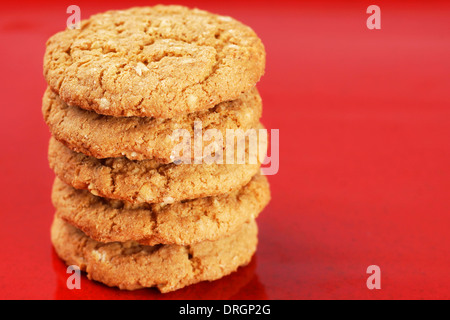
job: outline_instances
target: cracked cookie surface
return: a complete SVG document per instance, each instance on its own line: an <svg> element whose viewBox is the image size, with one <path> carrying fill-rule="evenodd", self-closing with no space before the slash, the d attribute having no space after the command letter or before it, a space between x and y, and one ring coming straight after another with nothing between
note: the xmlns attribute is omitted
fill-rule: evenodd
<svg viewBox="0 0 450 320"><path fill-rule="evenodd" d="M247 265L256 249L257 243L257 227L254 220L244 224L235 233L216 241L206 241L190 246L169 245L149 246L144 246L132 241L124 242L102 243L91 239L78 229L58 218L55 218L51 230L51 239L57 254L69 265L77 265L82 271L86 271L89 278L103 283L109 286L114 286L127 290L133 290L146 287L156 287L163 293L173 291L188 285L207 280L216 280L237 270L239 266Z"/></svg>
<svg viewBox="0 0 450 320"><path fill-rule="evenodd" d="M110 11L92 16L88 19L81 21L81 29L67 29L54 35L48 40L44 61L44 75L48 84L66 103L107 115L120 116L139 116L167 118L210 108L222 102L235 99L242 93L253 87L264 73L265 61L265 52L263 44L252 29L231 18L212 14L205 11L178 6L161 6L134 8L118 11Z"/></svg>
<svg viewBox="0 0 450 320"><path fill-rule="evenodd" d="M50 167L61 180L77 189L86 189L96 195L113 199L124 200L135 203L143 202L152 203L173 202L226 193L240 188L249 182L255 174L259 173L260 163L230 164L205 163L199 164L162 164L153 160L129 160L124 157L118 158L98 159L71 150L53 138L50 139L48 157Z"/></svg>
<svg viewBox="0 0 450 320"><path fill-rule="evenodd" d="M189 114L170 119L164 119L133 117L116 117L100 115L92 111L88 111L75 107L69 106L60 99L55 93L48 89L44 94L42 111L45 120L53 136L73 150L98 158L120 157L124 156L133 160L154 159L166 163L173 162L171 158L172 151L179 143L179 139L171 139L175 131L181 129L188 133L191 139L191 146L194 147L194 125L196 121L200 121L203 132L209 129L215 129L225 137L227 130L235 130L239 129L245 131L258 126L262 111L261 99L256 88L252 88L249 92L240 95L238 99L222 103L210 109Z"/></svg>
<svg viewBox="0 0 450 320"><path fill-rule="evenodd" d="M218 196L202 198L170 204L132 204L127 202L107 199L95 196L84 190L77 190L69 186L58 179L55 179L52 195L52 201L56 209L56 216L66 221L80 229L93 239L102 242L126 241L131 240L144 245L171 244L188 245L208 240L215 240L233 233L243 224L256 218L270 200L270 192L267 180L264 176L256 175L248 184L238 190Z"/></svg>

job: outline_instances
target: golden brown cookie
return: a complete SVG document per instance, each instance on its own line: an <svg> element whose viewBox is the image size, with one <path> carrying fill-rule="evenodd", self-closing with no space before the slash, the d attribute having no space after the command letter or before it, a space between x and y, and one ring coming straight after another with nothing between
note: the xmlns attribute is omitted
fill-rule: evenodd
<svg viewBox="0 0 450 320"><path fill-rule="evenodd" d="M217 241L206 241L190 246L168 245L144 246L132 241L126 242L101 243L87 237L83 232L60 219L55 217L51 231L51 239L57 254L69 265L76 265L82 270L87 272L88 278L101 282L109 286L116 286L122 289L133 290L145 287L156 287L163 293L173 291L188 285L207 280L216 280L237 270L239 266L247 265L256 249L257 243L257 227L254 220L244 224L238 231Z"/></svg>
<svg viewBox="0 0 450 320"><path fill-rule="evenodd" d="M49 144L49 162L50 166L61 180L77 189L87 189L95 195L114 199L125 200L130 202L167 203L226 193L240 188L249 182L253 176L259 172L260 163L252 164L248 163L242 164L219 164L215 163L207 164L162 164L152 160L143 160L139 161L129 160L123 157L119 158L98 159L70 150L52 137Z"/></svg>
<svg viewBox="0 0 450 320"><path fill-rule="evenodd" d="M81 29L67 29L54 35L48 40L44 61L44 75L49 85L66 103L107 115L120 116L142 116L162 118L171 118L179 115L208 109L224 101L236 99L242 93L253 87L264 73L265 61L265 52L263 44L252 29L229 17L215 15L205 11L178 6L161 6L134 8L126 10L110 11L92 16L87 20L81 21Z"/></svg>
<svg viewBox="0 0 450 320"><path fill-rule="evenodd" d="M244 223L257 217L270 200L270 191L266 176L256 175L249 183L240 189L223 195L202 198L170 204L150 204L146 203L132 204L124 201L112 200L95 196L86 190L78 190L69 186L57 178L53 186L52 201L56 209L57 216L80 229L93 239L101 242L124 241L132 240L144 245L171 244L187 245L207 240L216 240L235 231Z"/></svg>
<svg viewBox="0 0 450 320"><path fill-rule="evenodd" d="M53 136L74 150L98 158L120 157L125 156L132 160L156 159L160 162L168 163L173 162L171 157L173 148L179 143L179 139L171 139L175 130L183 129L190 134L192 149L194 145L194 127L195 121L200 121L202 130L215 129L226 138L226 130L233 130L240 129L244 131L258 126L262 110L261 99L255 87L248 92L243 94L236 100L222 103L211 109L185 115L170 119L163 119L132 117L124 117L120 118L109 116L103 116L96 113L67 105L54 93L48 89L44 95L42 111L46 122ZM208 145L205 141L204 148Z"/></svg>

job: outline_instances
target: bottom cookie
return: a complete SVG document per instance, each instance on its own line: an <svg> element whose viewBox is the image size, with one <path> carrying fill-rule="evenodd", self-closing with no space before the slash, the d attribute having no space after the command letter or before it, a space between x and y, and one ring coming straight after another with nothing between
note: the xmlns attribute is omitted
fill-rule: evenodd
<svg viewBox="0 0 450 320"><path fill-rule="evenodd" d="M145 246L132 241L124 242L101 243L91 239L78 229L58 218L55 218L51 229L51 239L58 256L69 265L77 265L82 271L86 271L88 278L101 282L109 286L114 286L127 290L133 290L148 287L156 287L163 293L173 291L194 283L209 280L216 280L237 270L237 268L248 264L256 249L257 243L257 226L254 220L244 224L237 232L216 241L206 241L189 246L167 245Z"/></svg>

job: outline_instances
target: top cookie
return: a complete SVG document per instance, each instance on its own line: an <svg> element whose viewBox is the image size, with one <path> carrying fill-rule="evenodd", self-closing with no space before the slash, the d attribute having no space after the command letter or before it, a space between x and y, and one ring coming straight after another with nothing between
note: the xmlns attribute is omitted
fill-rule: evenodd
<svg viewBox="0 0 450 320"><path fill-rule="evenodd" d="M67 104L76 106L102 114L116 116L139 116L167 118L210 108L221 102L234 99L254 86L264 72L265 60L265 52L263 44L252 29L229 17L215 15L205 11L178 6L156 6L152 7L133 8L121 11L110 11L92 16L87 20L82 21L80 29L67 29L54 35L48 40L44 61L44 75L49 85Z"/></svg>

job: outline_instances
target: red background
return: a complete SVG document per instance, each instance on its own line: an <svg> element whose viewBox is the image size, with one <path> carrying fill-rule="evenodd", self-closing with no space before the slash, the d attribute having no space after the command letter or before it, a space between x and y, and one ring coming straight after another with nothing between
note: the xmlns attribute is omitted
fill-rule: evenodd
<svg viewBox="0 0 450 320"><path fill-rule="evenodd" d="M400 3L396 1L320 2L259 1L186 2L186 4L237 18L254 29L266 44L267 62L266 74L259 85L264 104L263 122L269 128L280 129L280 172L270 178L273 199L259 219L260 239L258 251L251 264L228 277L212 283L202 283L163 296L152 289L125 293L82 278L82 290L68 290L65 286L67 276L64 265L54 254L49 237L49 228L54 211L50 202L50 191L53 175L47 165L46 152L49 134L41 115L41 98L46 85L42 75L42 59L47 38L65 27L69 2L17 1L2 4L0 12L1 131L0 238L0 298L80 299L99 298L185 299L189 298L232 299L304 299L315 298L362 299L450 298L449 249L450 169L450 43L449 2ZM81 7L82 19L101 11L132 6L131 1L95 3L83 0L73 2ZM381 30L368 30L366 8L373 3L381 7ZM366 268L373 263L381 268L381 290L368 290ZM135 5L156 4L151 1L139 1Z"/></svg>

